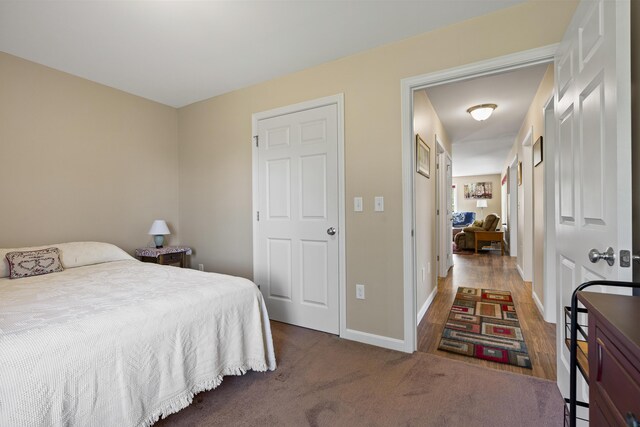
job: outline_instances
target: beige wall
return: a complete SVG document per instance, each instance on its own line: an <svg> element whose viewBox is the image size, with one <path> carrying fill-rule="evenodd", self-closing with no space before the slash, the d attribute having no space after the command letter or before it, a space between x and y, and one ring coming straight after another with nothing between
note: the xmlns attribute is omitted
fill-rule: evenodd
<svg viewBox="0 0 640 427"><path fill-rule="evenodd" d="M574 1L558 2L530 2L392 44L387 45L188 106L179 110L181 240L197 249L192 263L204 263L207 269L252 277L251 142L251 114L337 93L345 93L345 143L346 201L357 195L364 197L365 205L376 195L385 196L385 213L374 213L369 210L356 215L348 208L346 213L347 309L347 328L399 339L403 338L402 169L401 153L400 79L551 44L559 41L576 6ZM367 284L367 300L355 301L355 283Z"/></svg>
<svg viewBox="0 0 640 427"><path fill-rule="evenodd" d="M476 212L476 219L484 219L489 213L494 213L501 217L501 205L502 201L501 186L501 176L498 174L493 174L489 175L453 177L453 183L456 187L457 207L457 212ZM479 182L491 182L492 186L492 198L487 200L488 207L483 209L484 216L481 216L481 208L477 208L477 199L465 199L464 194L464 185ZM506 218L501 218L501 223L506 221Z"/></svg>
<svg viewBox="0 0 640 427"><path fill-rule="evenodd" d="M632 90L632 147L633 165L632 169L633 173L633 225L633 240L634 254L640 254L640 25L636 24L640 22L640 2L636 1L631 1L631 68ZM640 281L640 264L634 262L634 281ZM640 291L636 290L636 294L640 295Z"/></svg>
<svg viewBox="0 0 640 427"><path fill-rule="evenodd" d="M552 95L554 82L553 67L551 63L547 69L533 99L511 151L505 160L504 174L517 153L519 160L523 162L523 185L518 187L518 198L521 207L518 212L518 240L519 252L526 244L530 244L533 236L533 248L530 259L522 261L532 264L532 274L533 290L543 303L544 261L544 176L545 160L535 168L532 163L531 147L522 148L522 142L530 130L532 130L532 143L544 134L544 115L543 110L545 105ZM532 235L528 235L526 231L528 224L532 230ZM530 191L531 197L525 197L527 191Z"/></svg>
<svg viewBox="0 0 640 427"><path fill-rule="evenodd" d="M154 218L162 218L168 221L172 230L171 242L178 242L178 173L177 110L0 52L0 180L1 207L0 212L0 247L15 247L84 240L97 240L117 244L129 252L150 242L147 232Z"/></svg>
<svg viewBox="0 0 640 427"><path fill-rule="evenodd" d="M416 172L414 173L416 198L415 202L416 218L415 230L416 242L416 259L417 299L416 305L419 311L437 285L437 266L436 257L437 253L436 238L436 219L435 210L437 205L436 198L436 167L437 145L435 141L436 135L446 151L451 153L451 144L444 128L425 91L421 90L414 93L414 130L426 142L430 149L430 179ZM423 281L423 271L425 279Z"/></svg>

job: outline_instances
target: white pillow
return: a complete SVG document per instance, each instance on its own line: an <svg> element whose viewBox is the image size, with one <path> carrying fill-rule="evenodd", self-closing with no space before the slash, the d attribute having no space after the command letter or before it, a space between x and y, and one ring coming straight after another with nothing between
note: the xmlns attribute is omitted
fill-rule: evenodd
<svg viewBox="0 0 640 427"><path fill-rule="evenodd" d="M134 260L134 258L118 247L109 243L97 242L71 242L33 247L0 249L0 278L9 277L9 269L6 254L13 251L30 251L52 247L56 247L60 250L61 260L64 268L72 268L81 266L121 260Z"/></svg>

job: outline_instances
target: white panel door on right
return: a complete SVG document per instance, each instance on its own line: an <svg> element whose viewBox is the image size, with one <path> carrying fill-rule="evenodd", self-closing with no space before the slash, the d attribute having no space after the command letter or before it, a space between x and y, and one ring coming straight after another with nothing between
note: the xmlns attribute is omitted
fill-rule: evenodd
<svg viewBox="0 0 640 427"><path fill-rule="evenodd" d="M339 291L338 268L339 263L338 220L338 148L337 105L333 104L265 119L258 120L258 163L259 219L257 223L257 242L254 278L263 293L271 319L335 334L339 334Z"/></svg>
<svg viewBox="0 0 640 427"><path fill-rule="evenodd" d="M631 181L630 61L630 5L628 0L605 1L583 0L579 5L555 57L555 118L556 122L555 189L556 267L558 312L557 333L558 385L566 398L569 388L569 352L565 342L566 335L563 323L563 308L570 305L572 292L581 283L594 280L632 281L632 268L620 264L620 250L632 250ZM611 266L604 260L591 263L588 255L591 248L603 253L610 246L616 258ZM586 384L579 375L578 400L588 402L588 392ZM626 289L603 287L589 291L628 293Z"/></svg>

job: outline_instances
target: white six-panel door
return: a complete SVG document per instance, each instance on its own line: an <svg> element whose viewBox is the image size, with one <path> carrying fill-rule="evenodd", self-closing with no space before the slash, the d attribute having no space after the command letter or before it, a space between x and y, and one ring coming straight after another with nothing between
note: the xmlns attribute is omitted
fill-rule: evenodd
<svg viewBox="0 0 640 427"><path fill-rule="evenodd" d="M257 125L258 146L257 151L258 189L258 204L254 268L254 280L260 287L265 299L270 318L292 324L335 334L339 334L339 292L338 165L338 107L334 104L258 120Z"/></svg>
<svg viewBox="0 0 640 427"><path fill-rule="evenodd" d="M588 0L580 3L555 57L555 117L556 121L555 190L556 211L555 218L557 252L556 262L558 314L557 331L558 385L566 397L569 387L569 353L564 341L567 337L564 328L564 306L569 306L572 292L580 283L598 279L631 281L631 268L620 266L619 250L631 250L632 225L631 220L630 58L629 33L629 0L605 1ZM611 246L617 255L613 266L604 261L590 263L588 256L589 249L603 250ZM587 387L579 374L578 400L588 401ZM625 293L611 288L591 289L595 291Z"/></svg>
<svg viewBox="0 0 640 427"><path fill-rule="evenodd" d="M453 266L452 249L452 243L451 239L452 233L452 191L452 161L449 155L445 152L445 160L444 162L445 166L444 171L446 187L445 195L446 215L446 231L449 243L446 247L445 259L447 272Z"/></svg>

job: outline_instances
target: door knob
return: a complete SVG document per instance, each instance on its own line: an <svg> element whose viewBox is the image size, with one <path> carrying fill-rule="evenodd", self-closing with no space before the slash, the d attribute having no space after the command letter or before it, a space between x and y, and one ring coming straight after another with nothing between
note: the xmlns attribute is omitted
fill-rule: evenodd
<svg viewBox="0 0 640 427"><path fill-rule="evenodd" d="M327 234L332 236L336 234L336 229L333 227L331 227L327 229Z"/></svg>
<svg viewBox="0 0 640 427"><path fill-rule="evenodd" d="M608 247L605 252L600 252L596 249L591 249L588 255L589 259L592 263L596 263L600 260L605 260L609 266L613 266L615 262L615 253L612 247Z"/></svg>

